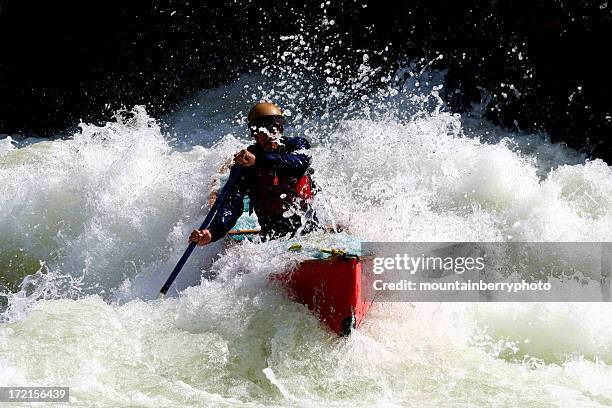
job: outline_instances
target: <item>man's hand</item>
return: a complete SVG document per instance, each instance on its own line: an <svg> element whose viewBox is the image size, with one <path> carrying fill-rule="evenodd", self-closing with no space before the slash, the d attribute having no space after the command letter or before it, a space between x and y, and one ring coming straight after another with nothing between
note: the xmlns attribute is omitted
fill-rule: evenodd
<svg viewBox="0 0 612 408"><path fill-rule="evenodd" d="M241 150L241 151L234 155L234 162L239 165L241 165L247 167L252 166L254 165L256 160L256 156L252 153L245 149Z"/></svg>
<svg viewBox="0 0 612 408"><path fill-rule="evenodd" d="M208 229L203 229L205 230L194 230L191 234L189 240L191 242L193 242L200 246L203 246L208 244L211 242L212 238L211 234Z"/></svg>

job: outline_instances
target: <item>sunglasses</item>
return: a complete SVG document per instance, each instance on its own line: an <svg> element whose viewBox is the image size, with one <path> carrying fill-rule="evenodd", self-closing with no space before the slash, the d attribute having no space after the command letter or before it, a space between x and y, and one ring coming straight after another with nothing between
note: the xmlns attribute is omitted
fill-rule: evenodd
<svg viewBox="0 0 612 408"><path fill-rule="evenodd" d="M285 122L284 118L281 116L266 116L257 119L249 124L249 128L253 134L259 133L262 129L266 129L270 133L275 133L279 132L282 133Z"/></svg>
<svg viewBox="0 0 612 408"><path fill-rule="evenodd" d="M283 125L273 124L271 125L251 125L250 128L251 133L254 135L260 132L264 129L268 131L268 133L272 134L277 133L282 133L283 129Z"/></svg>

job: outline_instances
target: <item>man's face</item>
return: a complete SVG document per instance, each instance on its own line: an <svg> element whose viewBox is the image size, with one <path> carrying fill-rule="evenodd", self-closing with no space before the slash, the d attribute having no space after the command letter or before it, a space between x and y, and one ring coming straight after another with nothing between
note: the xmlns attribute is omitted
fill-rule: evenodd
<svg viewBox="0 0 612 408"><path fill-rule="evenodd" d="M279 126L273 126L265 127L261 126L251 130L257 142L265 151L269 152L278 149L279 145L280 138L282 134Z"/></svg>

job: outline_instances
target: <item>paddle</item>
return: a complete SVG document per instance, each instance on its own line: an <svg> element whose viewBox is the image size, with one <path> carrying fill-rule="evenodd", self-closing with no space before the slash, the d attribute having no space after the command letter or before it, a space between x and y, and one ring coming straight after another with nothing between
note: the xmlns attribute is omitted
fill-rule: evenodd
<svg viewBox="0 0 612 408"><path fill-rule="evenodd" d="M228 193L233 187L239 176L242 170L242 166L234 165L230 171L229 179L217 197L211 209L199 229L207 229L210 225L213 219ZM196 242L191 242L185 251L177 264L164 285L163 286L160 291L160 296L163 297L167 292L196 246Z"/></svg>

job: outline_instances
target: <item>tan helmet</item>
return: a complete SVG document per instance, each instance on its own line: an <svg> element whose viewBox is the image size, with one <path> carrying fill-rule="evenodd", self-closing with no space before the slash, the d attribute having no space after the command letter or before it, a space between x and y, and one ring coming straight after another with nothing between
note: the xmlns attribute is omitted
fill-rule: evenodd
<svg viewBox="0 0 612 408"><path fill-rule="evenodd" d="M267 117L283 117L283 113L281 109L277 105L273 103L258 103L248 112L248 123L251 123L255 121L260 118Z"/></svg>

